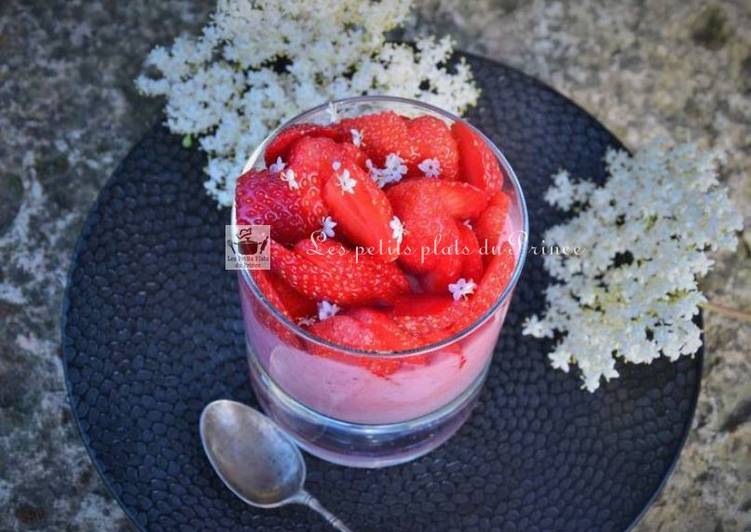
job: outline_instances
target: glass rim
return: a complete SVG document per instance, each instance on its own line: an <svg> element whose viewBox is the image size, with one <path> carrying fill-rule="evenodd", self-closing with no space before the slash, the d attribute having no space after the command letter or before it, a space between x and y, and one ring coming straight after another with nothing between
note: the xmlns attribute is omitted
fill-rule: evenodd
<svg viewBox="0 0 751 532"><path fill-rule="evenodd" d="M253 294L272 315L298 336L317 345L337 350L353 356L378 358L415 356L439 350L464 338L479 328L499 310L501 306L509 300L520 277L527 256L529 228L528 212L524 194L515 172L501 150L481 131L468 121L436 106L412 99L385 95L373 95L352 97L329 101L302 112L289 119L269 133L261 144L259 144L250 156L243 170L243 174L253 167L271 140L286 128L326 109L331 105L343 104L377 102L405 104L431 111L453 121L460 121L467 125L487 143L501 164L515 191L522 219L521 243L513 274L504 288L490 307L476 320L462 330L436 342L423 346L406 350L365 350L329 341L311 333L286 316L267 299L246 267L239 268L241 279L249 286ZM234 198L231 213L231 224L233 237L237 235L236 206Z"/></svg>

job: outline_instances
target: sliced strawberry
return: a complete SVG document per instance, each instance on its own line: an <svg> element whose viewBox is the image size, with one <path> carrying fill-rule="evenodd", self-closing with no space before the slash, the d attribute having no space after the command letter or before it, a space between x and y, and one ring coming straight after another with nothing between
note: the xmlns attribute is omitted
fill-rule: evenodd
<svg viewBox="0 0 751 532"><path fill-rule="evenodd" d="M379 342L384 346L382 349L397 351L410 349L415 345L415 340L395 323L392 318L383 312L362 307L349 310L346 314L354 318L374 332L379 339Z"/></svg>
<svg viewBox="0 0 751 532"><path fill-rule="evenodd" d="M358 253L345 246L340 242L333 240L321 241L306 239L297 243L294 248L296 252L321 269L343 271L350 269L367 278L363 285L375 294L380 292L382 296L378 301L389 302L399 295L409 291L409 280L402 270L393 263L386 263L366 253Z"/></svg>
<svg viewBox="0 0 751 532"><path fill-rule="evenodd" d="M427 178L406 181L396 185L387 190L387 195L392 204L395 214L402 220L405 230L399 261L404 267L417 274L431 273L425 286L430 291L443 291L448 282L453 282L458 276L461 266L462 258L459 253L459 245L460 235L457 224L448 213L464 216L476 214L478 206L483 208L487 200L478 194L479 190L463 183L437 180Z"/></svg>
<svg viewBox="0 0 751 532"><path fill-rule="evenodd" d="M397 325L390 316L383 312L367 308L357 308L317 323L310 327L311 332L329 341L358 349L378 351L402 351L425 345L425 341L408 334ZM311 351L316 354L348 363L353 363L365 367L374 374L384 377L394 373L405 363L413 365L426 365L430 358L426 355L415 355L404 357L353 356L320 346L314 346Z"/></svg>
<svg viewBox="0 0 751 532"><path fill-rule="evenodd" d="M434 315L443 312L452 303L452 299L445 295L423 294L409 294L397 297L393 300L391 314L396 317L420 315Z"/></svg>
<svg viewBox="0 0 751 532"><path fill-rule="evenodd" d="M320 228L320 219L310 215L304 207L297 191L290 188L288 184L280 179L278 174L273 174L266 170L251 170L239 177L236 187L235 198L237 223L241 225L271 225L271 237L282 242L294 242L309 235L311 231Z"/></svg>
<svg viewBox="0 0 751 532"><path fill-rule="evenodd" d="M388 339L378 331L354 317L345 315L337 315L316 323L310 326L310 331L317 336L334 343L358 349L378 351L390 350ZM355 356L334 349L312 344L310 349L312 353L341 362L364 367L374 374L380 377L386 377L397 371L402 366L399 358L367 356Z"/></svg>
<svg viewBox="0 0 751 532"><path fill-rule="evenodd" d="M244 280L240 279L240 285L243 296L243 303L249 303L256 321L262 326L270 331L285 344L298 348L304 347L300 337L296 334L268 310L250 289L248 285ZM254 277L260 289L270 304L284 313L289 318L293 317L284 310L284 305L278 295L274 290L269 279L263 275L259 276L255 275L259 272L268 273L262 270L254 270Z"/></svg>
<svg viewBox="0 0 751 532"><path fill-rule="evenodd" d="M426 273L438 262L438 255L434 252L435 238L445 239L446 227L450 219L445 213L437 198L428 190L424 187L416 187L412 181L405 181L388 189L386 193L390 201L395 214L401 221L404 226L404 233L399 262L406 268L414 273Z"/></svg>
<svg viewBox="0 0 751 532"><path fill-rule="evenodd" d="M422 345L426 345L423 339L411 335L404 331L393 319L390 315L382 311L361 307L350 310L346 313L368 327L381 337L384 344L389 346L388 349L395 351L402 351L416 348ZM426 365L430 359L427 355L413 355L400 358L403 363L415 365Z"/></svg>
<svg viewBox="0 0 751 532"><path fill-rule="evenodd" d="M310 317L316 314L317 310L316 302L302 295L275 274L269 271L263 270L253 270L252 275L261 291L264 295L269 303L280 311L287 317L294 321L304 317Z"/></svg>
<svg viewBox="0 0 751 532"><path fill-rule="evenodd" d="M407 159L409 164L409 175L423 176L424 172L417 167L421 162L430 159L438 161L440 173L437 177L447 181L457 179L459 160L457 144L445 122L436 117L424 115L411 120L407 124L408 135L414 149L414 156Z"/></svg>
<svg viewBox="0 0 751 532"><path fill-rule="evenodd" d="M347 157L353 160L358 167L365 169L366 167L366 162L368 159L368 155L362 150L352 144L344 143L339 143L340 150L344 153L344 157Z"/></svg>
<svg viewBox="0 0 751 532"><path fill-rule="evenodd" d="M484 274L476 292L472 298L473 306L487 309L498 297L510 280L516 263L514 251L508 242L504 242L500 247L500 252L494 256L490 264Z"/></svg>
<svg viewBox="0 0 751 532"><path fill-rule="evenodd" d="M504 174L496 156L484 140L464 121L458 120L451 126L451 131L457 143L459 156L459 172L462 178L469 183L487 191L493 193L501 190L504 180Z"/></svg>
<svg viewBox="0 0 751 532"><path fill-rule="evenodd" d="M280 156L284 160L287 156L289 150L295 142L304 137L322 137L335 138L337 133L333 127L309 123L303 123L290 126L278 133L266 148L264 158L267 165L275 163Z"/></svg>
<svg viewBox="0 0 751 532"><path fill-rule="evenodd" d="M406 331L416 336L426 336L438 330L443 330L451 325L451 323L459 318L459 314L462 310L449 295L442 296L438 295L412 295L398 298L395 302L392 314L396 323ZM431 337L425 339L437 341L442 338Z"/></svg>
<svg viewBox="0 0 751 532"><path fill-rule="evenodd" d="M473 230L463 224L459 224L458 227L460 235L460 245L463 251L468 252L463 255L463 260L461 272L461 277L470 280L476 281L482 278L483 272L483 257L480 252L480 245L476 236Z"/></svg>
<svg viewBox="0 0 751 532"><path fill-rule="evenodd" d="M480 246L484 251L486 261L494 252L494 247L498 245L500 236L501 236L508 219L508 213L510 205L510 199L504 192L497 192L491 199L488 206L476 222L475 227L475 232Z"/></svg>
<svg viewBox="0 0 751 532"><path fill-rule="evenodd" d="M272 240L271 247L271 267L290 285L305 296L317 300L325 300L344 305L367 304L385 302L409 290L409 283L403 272L394 263L384 263L368 255L357 256L354 252L333 241L320 243L305 239L297 244L294 251L290 251L280 244Z"/></svg>
<svg viewBox="0 0 751 532"><path fill-rule="evenodd" d="M482 190L467 183L462 182L430 181L426 184L433 187L436 194L449 215L459 220L473 219L480 215L487 205L487 194Z"/></svg>
<svg viewBox="0 0 751 532"><path fill-rule="evenodd" d="M453 332L457 332L469 326L483 315L499 297L510 281L515 267L515 256L513 250L507 241L501 245L499 254L493 256L475 292L466 299L458 302L466 307L466 311L462 313L460 317L449 329Z"/></svg>
<svg viewBox="0 0 751 532"><path fill-rule="evenodd" d="M287 315L291 316L295 320L305 317L311 317L317 313L317 306L315 301L304 296L288 284L279 276L268 271L260 270L254 270L257 272L262 272L268 275L269 280Z"/></svg>
<svg viewBox="0 0 751 532"><path fill-rule="evenodd" d="M446 181L429 178L408 180L395 186L386 191L392 203L408 200L409 196L418 196L422 200L427 197L431 197L430 205L439 204L448 215L458 220L473 219L480 215L488 204L487 193L480 189L467 183Z"/></svg>
<svg viewBox="0 0 751 532"><path fill-rule="evenodd" d="M273 284L272 279L273 274L271 272L264 270L252 270L251 274L255 281L259 289L266 299L271 305L279 310L288 317L293 318L287 310L276 290Z"/></svg>
<svg viewBox="0 0 751 532"><path fill-rule="evenodd" d="M411 145L408 133L406 120L392 111L386 111L343 120L338 124L339 139L344 142L352 142L352 130L357 131L361 139L360 147L368 156L376 166L382 166L387 155L394 153L406 160L412 160L416 150Z"/></svg>
<svg viewBox="0 0 751 532"><path fill-rule="evenodd" d="M455 301L448 295L443 299L426 299L424 303L415 304L413 313L408 313L406 300L397 299L392 313L397 324L411 334L434 340L440 339L442 334L449 336L469 326L483 315L498 298L510 280L515 266L515 259L512 248L508 243L504 243L499 254L493 257L474 293L463 299Z"/></svg>
<svg viewBox="0 0 751 532"><path fill-rule="evenodd" d="M313 324L309 328L312 333L335 344L358 349L369 350L375 351L384 349L384 342L375 332L355 318L348 315L336 315Z"/></svg>
<svg viewBox="0 0 751 532"><path fill-rule="evenodd" d="M378 187L369 174L356 164L354 160L341 154L338 167L323 185L323 198L327 208L338 225L337 228L351 241L372 251L371 255L387 262L397 260L397 243L390 226L393 216L391 205L384 192Z"/></svg>
<svg viewBox="0 0 751 532"><path fill-rule="evenodd" d="M395 300L390 313L395 323L408 332L416 339L415 347L423 347L446 339L450 334L447 328L455 317L453 316L454 302L452 298L444 295L422 294L414 294L399 297ZM455 350L461 354L461 347L456 344Z"/></svg>
<svg viewBox="0 0 751 532"><path fill-rule="evenodd" d="M439 244L437 259L430 270L421 277L420 283L424 290L431 293L445 294L449 284L456 281L460 277L465 257L462 253L462 239L459 226L453 219L445 219L443 236L447 239Z"/></svg>
<svg viewBox="0 0 751 532"><path fill-rule="evenodd" d="M300 198L299 202L308 219L316 221L316 229L320 228L322 219L329 214L321 193L323 185L331 175L333 162L339 159L341 155L340 145L329 138L315 137L302 137L291 148L288 163L280 176L289 178L291 172L298 186L296 190Z"/></svg>

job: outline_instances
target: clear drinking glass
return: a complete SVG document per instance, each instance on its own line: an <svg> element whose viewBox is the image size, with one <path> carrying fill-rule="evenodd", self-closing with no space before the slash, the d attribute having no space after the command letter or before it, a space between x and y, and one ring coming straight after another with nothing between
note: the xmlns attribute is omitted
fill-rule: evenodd
<svg viewBox="0 0 751 532"><path fill-rule="evenodd" d="M284 316L268 302L247 270L238 273L251 381L258 400L268 415L305 450L325 460L354 467L380 467L409 461L436 448L453 435L468 417L485 379L513 291L523 267L527 246L528 221L524 197L515 173L499 149L480 132L475 130L494 152L507 177L503 190L511 199L510 218L503 236L513 246L516 263L511 280L484 315L466 329L443 341L416 350L382 353L369 352L334 344L314 336ZM417 101L393 97L376 96L350 98L319 106L297 116L273 132L252 154L245 169L264 168L264 149L280 131L294 124L307 123L330 124L333 104L339 119L388 110L407 117L432 115L450 124L460 118L438 108ZM327 347L326 357L311 353L310 346ZM391 369L387 376L372 369L386 363ZM235 226L234 208L231 222Z"/></svg>

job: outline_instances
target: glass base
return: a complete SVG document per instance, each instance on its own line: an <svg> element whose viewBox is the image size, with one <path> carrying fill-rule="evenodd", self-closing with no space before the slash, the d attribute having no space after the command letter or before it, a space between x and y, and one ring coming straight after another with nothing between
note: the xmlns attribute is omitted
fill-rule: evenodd
<svg viewBox="0 0 751 532"><path fill-rule="evenodd" d="M351 423L326 416L305 406L283 391L272 379L248 347L251 380L256 396L263 409L302 449L324 460L345 466L365 468L376 468L399 464L415 459L433 450L449 439L468 418L474 406L488 371L489 363L467 389L448 404L436 411L416 419L392 424L371 424Z"/></svg>

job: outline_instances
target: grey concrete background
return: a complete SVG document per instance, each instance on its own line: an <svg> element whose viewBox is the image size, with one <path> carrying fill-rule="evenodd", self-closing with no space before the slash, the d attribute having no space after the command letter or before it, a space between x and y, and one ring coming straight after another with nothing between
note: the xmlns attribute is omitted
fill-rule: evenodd
<svg viewBox="0 0 751 532"><path fill-rule="evenodd" d="M0 0L0 530L131 530L128 522L95 473L71 419L62 378L59 320L65 277L75 239L100 188L127 150L157 118L160 102L141 99L131 84L147 51L156 44L165 44L182 31L195 31L206 19L211 2L149 1ZM419 3L405 36L425 31L454 34L460 48L501 60L547 82L583 106L633 148L657 134L674 139L692 138L706 145L726 147L730 156L722 175L749 224L751 208L751 3L743 0L707 3L692 0L577 2L502 0L430 0ZM751 531L751 325L711 312L706 314L707 358L700 402L693 429L674 476L639 526L639 531ZM747 231L738 253L722 258L703 286L712 302L751 310L751 234Z"/></svg>

